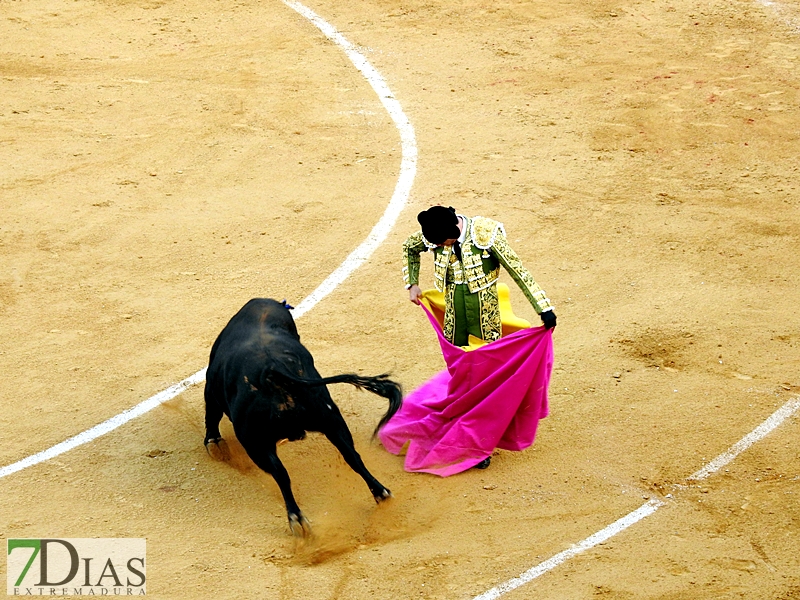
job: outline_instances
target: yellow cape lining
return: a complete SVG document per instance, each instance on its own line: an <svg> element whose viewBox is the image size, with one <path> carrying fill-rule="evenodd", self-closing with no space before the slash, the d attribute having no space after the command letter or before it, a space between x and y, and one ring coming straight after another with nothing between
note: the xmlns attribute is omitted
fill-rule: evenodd
<svg viewBox="0 0 800 600"><path fill-rule="evenodd" d="M515 315L511 306L508 286L504 283L498 283L497 288L502 327L502 335L505 336L516 331L532 327L530 322ZM445 306L444 293L434 289L430 289L423 292L421 300L436 318L443 327ZM484 340L470 335L468 346L461 347L468 351L478 348L488 343Z"/></svg>

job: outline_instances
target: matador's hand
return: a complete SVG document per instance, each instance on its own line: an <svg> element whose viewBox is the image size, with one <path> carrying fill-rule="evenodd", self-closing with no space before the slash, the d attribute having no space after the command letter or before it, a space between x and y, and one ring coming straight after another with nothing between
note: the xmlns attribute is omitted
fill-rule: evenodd
<svg viewBox="0 0 800 600"><path fill-rule="evenodd" d="M540 314L542 321L546 330L552 329L556 327L556 316L554 310L548 310Z"/></svg>
<svg viewBox="0 0 800 600"><path fill-rule="evenodd" d="M420 304L420 298L422 294L421 288L417 285L412 285L409 289L409 297L410 301L418 305Z"/></svg>

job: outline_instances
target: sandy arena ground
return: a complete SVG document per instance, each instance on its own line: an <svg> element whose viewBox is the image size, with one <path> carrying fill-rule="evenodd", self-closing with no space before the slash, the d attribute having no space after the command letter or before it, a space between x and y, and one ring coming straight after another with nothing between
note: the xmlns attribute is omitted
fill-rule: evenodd
<svg viewBox="0 0 800 600"><path fill-rule="evenodd" d="M796 415L707 481L680 487L686 478L740 439L800 391L800 193L798 186L800 3L741 0L518 1L480 0L309 0L307 5L340 30L380 70L415 128L420 159L410 201L387 240L362 267L297 323L323 374L392 372L408 391L444 367L436 340L420 309L409 303L400 278L400 246L421 209L438 202L503 221L513 245L557 307L558 322L550 417L542 422L535 446L522 453L497 452L490 468L445 479L403 472L402 461L368 439L386 404L382 399L339 386L332 389L369 468L396 496L378 508L363 483L319 435L280 448L300 504L315 527L316 539L300 547L290 535L278 487L235 446L231 464L211 460L202 446L202 385L95 442L0 480L0 537L147 537L149 597L169 599L470 599L567 548L656 497L667 502L656 514L503 597L515 599L799 599L800 585L800 418ZM368 83L339 49L302 17L278 0L6 0L0 3L0 373L0 465L10 464L89 428L200 370L221 327L252 296L302 301L367 235L393 195L401 157L399 134ZM517 290L511 292L519 315L536 318Z"/></svg>

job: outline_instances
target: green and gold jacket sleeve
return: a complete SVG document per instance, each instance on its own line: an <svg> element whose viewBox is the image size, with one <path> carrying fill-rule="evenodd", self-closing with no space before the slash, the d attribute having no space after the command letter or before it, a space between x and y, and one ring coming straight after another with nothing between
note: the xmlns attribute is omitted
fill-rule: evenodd
<svg viewBox="0 0 800 600"><path fill-rule="evenodd" d="M504 235L498 233L495 238L492 250L502 266L509 274L525 295L538 314L553 308L544 291L535 281L530 273L523 265L519 257L509 245Z"/></svg>
<svg viewBox="0 0 800 600"><path fill-rule="evenodd" d="M403 245L403 277L406 288L419 283L420 260L420 254L428 249L426 245L421 231L413 234L406 239Z"/></svg>

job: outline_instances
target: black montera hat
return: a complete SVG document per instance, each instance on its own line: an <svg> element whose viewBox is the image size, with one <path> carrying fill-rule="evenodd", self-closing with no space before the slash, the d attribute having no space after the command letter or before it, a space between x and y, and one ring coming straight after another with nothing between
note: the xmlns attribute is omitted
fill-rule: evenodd
<svg viewBox="0 0 800 600"><path fill-rule="evenodd" d="M445 207L437 205L419 213L417 219L421 226L424 237L432 244L440 244L449 239L458 239L461 233L458 226L459 220L453 207Z"/></svg>

